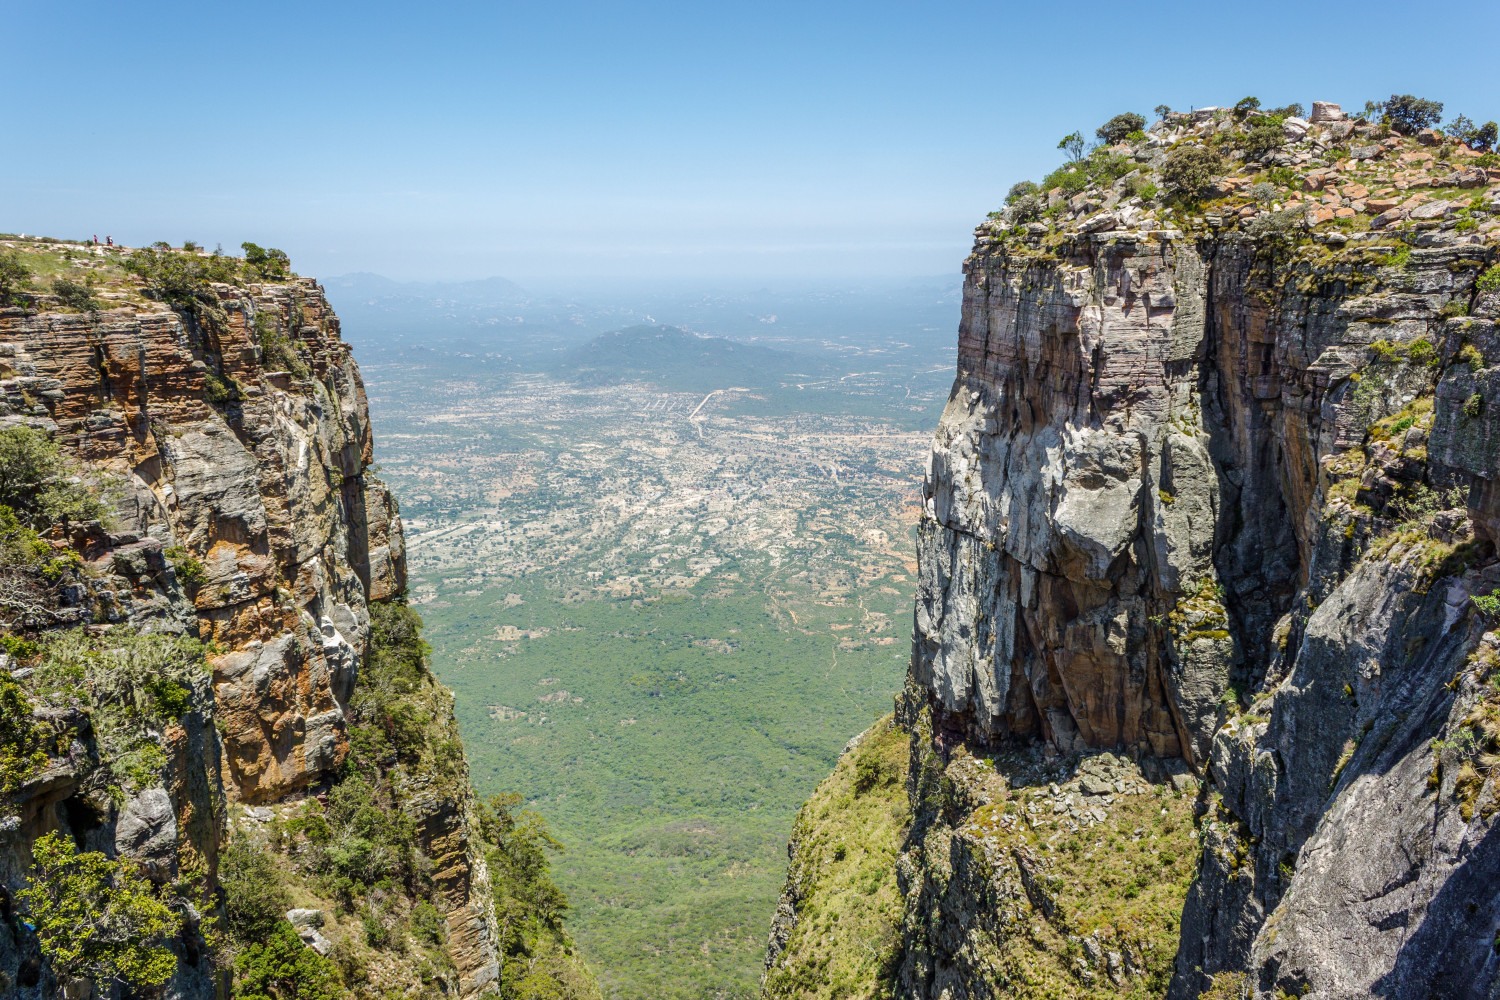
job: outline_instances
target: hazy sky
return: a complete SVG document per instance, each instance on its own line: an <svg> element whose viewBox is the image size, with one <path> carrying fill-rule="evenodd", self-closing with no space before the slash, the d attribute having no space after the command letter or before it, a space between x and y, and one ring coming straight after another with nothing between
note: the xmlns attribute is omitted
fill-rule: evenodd
<svg viewBox="0 0 1500 1000"><path fill-rule="evenodd" d="M956 273L975 225L1015 180L1039 176L1058 161L1057 138L1126 110L1228 103L1253 93L1269 104L1326 99L1354 105L1398 91L1428 96L1481 121L1500 116L1490 48L1500 29L1500 3L1451 2L1429 24L1411 3L812 3L203 3L2 0L7 117L0 163L0 230L139 242L192 239L235 249L243 239L286 248L299 272L326 275L367 269L400 278L507 276L523 282L804 277L833 280Z"/></svg>

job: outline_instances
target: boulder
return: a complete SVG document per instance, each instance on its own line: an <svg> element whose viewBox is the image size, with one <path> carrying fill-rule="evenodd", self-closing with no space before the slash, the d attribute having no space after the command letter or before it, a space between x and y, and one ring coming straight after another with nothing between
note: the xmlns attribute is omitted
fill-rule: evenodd
<svg viewBox="0 0 1500 1000"><path fill-rule="evenodd" d="M176 872L177 824L171 798L164 787L146 788L127 800L116 826L116 846L120 855L139 863L155 880L168 878Z"/></svg>
<svg viewBox="0 0 1500 1000"><path fill-rule="evenodd" d="M1450 203L1440 200L1433 200L1422 204L1411 210L1409 217L1414 220L1427 220L1440 218L1444 215L1449 207Z"/></svg>
<svg viewBox="0 0 1500 1000"><path fill-rule="evenodd" d="M1284 120L1283 125L1283 135L1289 141L1299 141L1306 136L1309 128L1309 122L1301 118L1291 117Z"/></svg>
<svg viewBox="0 0 1500 1000"><path fill-rule="evenodd" d="M1346 120L1347 116L1341 109L1340 105L1328 102L1313 101L1310 123L1323 123L1342 122Z"/></svg>

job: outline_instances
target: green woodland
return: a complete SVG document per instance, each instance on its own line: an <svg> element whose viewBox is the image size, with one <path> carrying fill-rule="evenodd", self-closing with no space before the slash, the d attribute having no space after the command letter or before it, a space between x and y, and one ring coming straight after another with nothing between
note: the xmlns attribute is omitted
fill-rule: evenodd
<svg viewBox="0 0 1500 1000"><path fill-rule="evenodd" d="M478 791L525 789L531 807L546 817L567 850L554 861L555 877L573 902L572 929L609 996L734 997L755 994L769 920L785 871L785 843L798 809L833 766L844 743L889 707L909 650L910 593L864 593L865 605L902 623L895 643L842 649L834 625L855 625L862 615L857 603L821 604L795 595L769 600L763 592L711 597L707 589L640 600L566 602L545 587L523 588L521 605L497 591L425 609L440 679L455 690L457 715ZM495 642L471 638L504 625L550 633L520 642L502 658Z"/></svg>

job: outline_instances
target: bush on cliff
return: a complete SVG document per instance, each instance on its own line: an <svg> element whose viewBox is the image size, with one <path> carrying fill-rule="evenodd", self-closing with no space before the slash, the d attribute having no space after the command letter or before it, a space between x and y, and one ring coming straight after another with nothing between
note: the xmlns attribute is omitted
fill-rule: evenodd
<svg viewBox="0 0 1500 1000"><path fill-rule="evenodd" d="M12 250L0 253L0 307L13 304L21 304L18 293L28 283L30 270L23 261L19 252Z"/></svg>
<svg viewBox="0 0 1500 1000"><path fill-rule="evenodd" d="M275 858L263 848L243 840L238 840L227 847L220 855L219 882L225 894L226 929L232 941L242 945L268 939L291 905L291 899L283 883L280 866Z"/></svg>
<svg viewBox="0 0 1500 1000"><path fill-rule="evenodd" d="M128 861L112 860L97 852L77 852L71 840L57 831L37 839L32 846L34 861L26 887L17 895L35 925L40 948L58 978L90 980L101 993L118 983L137 988L163 985L176 969L176 957L162 942L179 931L180 919L168 906L156 898L148 882L136 875Z"/></svg>
<svg viewBox="0 0 1500 1000"><path fill-rule="evenodd" d="M91 312L99 311L101 304L95 296L95 282L92 276L88 276L85 281L75 281L63 275L54 279L52 283L52 291L60 300L64 307Z"/></svg>
<svg viewBox="0 0 1500 1000"><path fill-rule="evenodd" d="M105 514L105 505L96 486L92 491L62 455L56 443L44 432L23 425L0 430L0 504L10 508L40 528L60 522L98 520Z"/></svg>
<svg viewBox="0 0 1500 1000"><path fill-rule="evenodd" d="M234 996L239 1000L336 1000L346 995L342 987L337 966L331 961L305 945L288 922L281 921L266 940L249 945L236 958Z"/></svg>
<svg viewBox="0 0 1500 1000"><path fill-rule="evenodd" d="M1132 169L1133 163L1129 157L1100 148L1081 161L1064 165L1045 177L1040 186L1046 192L1058 187L1070 194L1078 192L1091 185L1107 185L1122 177Z"/></svg>
<svg viewBox="0 0 1500 1000"><path fill-rule="evenodd" d="M252 242L245 242L240 245L245 254L245 272L253 279L264 281L282 281L287 279L291 273L289 257L285 252L276 248L263 248Z"/></svg>
<svg viewBox="0 0 1500 1000"><path fill-rule="evenodd" d="M1206 196L1211 185L1225 170L1225 159L1216 151L1206 147L1189 145L1176 147L1168 153L1162 172L1163 181L1169 193L1184 203L1196 202Z"/></svg>
<svg viewBox="0 0 1500 1000"><path fill-rule="evenodd" d="M1125 113L1114 116L1096 130L1096 136L1107 145L1121 142L1133 133L1143 130L1146 124L1145 118L1139 114L1131 113Z"/></svg>

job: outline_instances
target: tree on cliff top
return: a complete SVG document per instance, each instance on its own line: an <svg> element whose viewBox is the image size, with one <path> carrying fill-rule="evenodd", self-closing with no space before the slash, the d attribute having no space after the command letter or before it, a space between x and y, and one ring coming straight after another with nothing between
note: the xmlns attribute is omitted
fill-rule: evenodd
<svg viewBox="0 0 1500 1000"><path fill-rule="evenodd" d="M251 277L269 281L281 281L289 277L291 272L289 257L284 251L276 248L263 248L251 242L245 242L240 245L245 254L245 267Z"/></svg>
<svg viewBox="0 0 1500 1000"><path fill-rule="evenodd" d="M1143 116L1133 113L1122 113L1113 117L1096 130L1096 136L1106 144L1115 144L1127 138L1132 133L1144 130L1146 122Z"/></svg>
<svg viewBox="0 0 1500 1000"><path fill-rule="evenodd" d="M1189 202L1200 200L1217 177L1223 173L1225 168L1223 157L1217 151L1201 146L1179 146L1168 153L1162 173L1163 181L1171 193L1184 201Z"/></svg>
<svg viewBox="0 0 1500 1000"><path fill-rule="evenodd" d="M10 304L16 299L16 293L28 282L30 271L17 251L11 250L7 252L0 252L0 307Z"/></svg>
<svg viewBox="0 0 1500 1000"><path fill-rule="evenodd" d="M1383 105L1383 118L1396 131L1403 134L1410 135L1435 125L1440 121L1443 109L1443 103L1419 98L1409 94L1391 96Z"/></svg>

